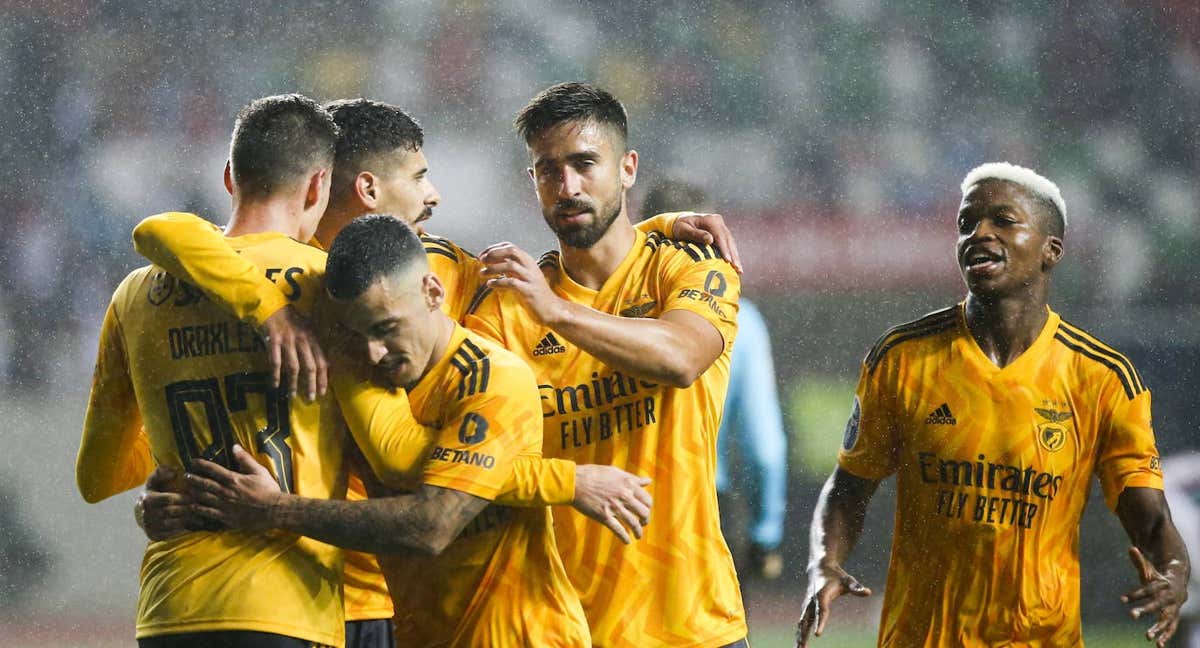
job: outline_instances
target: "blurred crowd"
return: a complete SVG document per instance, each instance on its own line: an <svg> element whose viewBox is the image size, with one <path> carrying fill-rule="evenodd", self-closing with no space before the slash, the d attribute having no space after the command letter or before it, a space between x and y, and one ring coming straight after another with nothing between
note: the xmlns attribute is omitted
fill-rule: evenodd
<svg viewBox="0 0 1200 648"><path fill-rule="evenodd" d="M0 86L8 113L0 125L9 242L0 253L0 371L11 387L36 388L57 370L81 368L94 351L91 341L113 286L137 264L128 234L140 217L166 210L191 210L221 222L229 206L219 178L233 115L256 96L297 90L321 99L363 95L403 105L423 122L444 208L435 230L477 247L513 228L512 215L535 214L510 117L534 92L554 81L587 78L611 89L631 110L631 142L642 154L643 176L678 177L706 188L741 231L753 232L760 221L794 228L840 226L885 240L896 227L949 220L957 205L959 180L973 164L998 157L1032 166L1060 182L1068 202L1072 228L1098 256L1119 257L1118 272L1071 284L1079 299L1109 301L1122 309L1142 303L1200 303L1189 257L1198 240L1196 132L1200 132L1200 10L1191 2L889 2L874 0L720 2L555 3L410 0L363 2L86 3L61 0L0 7Z"/></svg>

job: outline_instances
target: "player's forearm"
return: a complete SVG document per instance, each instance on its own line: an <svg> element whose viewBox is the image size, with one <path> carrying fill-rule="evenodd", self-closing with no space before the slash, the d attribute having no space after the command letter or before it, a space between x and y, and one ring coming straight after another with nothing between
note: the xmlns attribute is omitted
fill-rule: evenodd
<svg viewBox="0 0 1200 648"><path fill-rule="evenodd" d="M521 456L513 459L513 472L508 482L494 500L497 504L520 507L534 507L560 505L570 505L575 497L575 463L567 460L528 456Z"/></svg>
<svg viewBox="0 0 1200 648"><path fill-rule="evenodd" d="M810 565L841 566L849 556L861 535L868 503L879 483L854 476L838 467L822 487L814 515L810 539Z"/></svg>
<svg viewBox="0 0 1200 648"><path fill-rule="evenodd" d="M243 320L258 325L289 302L282 291L266 278L262 270L239 255L230 247L219 229L195 215L180 213L167 213L148 217L136 226L133 233L134 247L138 253L174 276L197 286L205 295Z"/></svg>
<svg viewBox="0 0 1200 648"><path fill-rule="evenodd" d="M1171 518L1165 495L1157 489L1132 487L1124 490L1118 498L1117 513L1132 543L1141 550L1155 567L1164 574L1169 572L1178 576L1180 581L1186 583L1190 577L1190 562L1185 545Z"/></svg>
<svg viewBox="0 0 1200 648"><path fill-rule="evenodd" d="M690 386L711 364L713 358L706 358L686 327L660 319L619 317L563 300L554 318L545 323L573 344L617 370L659 383L680 387Z"/></svg>
<svg viewBox="0 0 1200 648"><path fill-rule="evenodd" d="M462 527L452 528L445 518L462 517L439 510L439 504L429 490L423 488L412 494L355 501L315 499L284 494L268 513L272 526L343 548L370 553L388 553L415 552L428 555L437 555L455 538ZM475 516L473 512L463 525Z"/></svg>

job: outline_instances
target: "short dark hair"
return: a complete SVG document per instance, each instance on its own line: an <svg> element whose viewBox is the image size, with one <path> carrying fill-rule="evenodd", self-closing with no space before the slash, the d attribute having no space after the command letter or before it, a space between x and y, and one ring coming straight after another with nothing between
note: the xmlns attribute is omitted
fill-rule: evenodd
<svg viewBox="0 0 1200 648"><path fill-rule="evenodd" d="M327 257L325 279L328 292L334 299L349 300L362 295L375 282L426 259L423 245L414 229L394 216L383 214L361 216L345 226L333 241Z"/></svg>
<svg viewBox="0 0 1200 648"><path fill-rule="evenodd" d="M625 108L612 94L593 85L579 82L568 82L554 85L538 93L516 116L513 125L526 144L548 129L566 122L589 121L610 127L619 135L623 148L628 137L627 116Z"/></svg>
<svg viewBox="0 0 1200 648"><path fill-rule="evenodd" d="M267 196L298 180L313 169L332 165L339 130L330 114L315 101L300 94L286 94L258 98L238 112L230 147L230 163L234 182L243 195L255 197Z"/></svg>
<svg viewBox="0 0 1200 648"><path fill-rule="evenodd" d="M413 118L397 106L363 98L331 101L325 105L340 129L334 160L333 195L341 195L349 186L350 181L362 171L367 161L374 156L392 153L398 150L417 151L423 147L423 129Z"/></svg>

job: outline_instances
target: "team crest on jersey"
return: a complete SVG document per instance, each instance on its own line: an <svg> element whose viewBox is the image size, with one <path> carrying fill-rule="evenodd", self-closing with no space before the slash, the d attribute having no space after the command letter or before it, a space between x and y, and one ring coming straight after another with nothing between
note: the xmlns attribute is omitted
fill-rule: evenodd
<svg viewBox="0 0 1200 648"><path fill-rule="evenodd" d="M851 415L847 422L843 438L843 448L848 451L854 447L858 437L861 418L861 407L859 397L855 396Z"/></svg>
<svg viewBox="0 0 1200 648"><path fill-rule="evenodd" d="M623 317L632 318L641 318L652 311L657 306L657 302L653 300L644 303L631 306L620 311L620 315Z"/></svg>
<svg viewBox="0 0 1200 648"><path fill-rule="evenodd" d="M1047 408L1034 408L1035 412L1047 422L1039 424L1037 428L1037 436L1039 444L1046 450L1050 452L1057 452L1065 445L1067 437L1066 421L1070 420L1074 414L1070 411L1059 411Z"/></svg>
<svg viewBox="0 0 1200 648"><path fill-rule="evenodd" d="M149 290L147 296L149 303L155 306L160 306L170 298L174 291L176 281L171 275L165 272L158 272L154 276Z"/></svg>
<svg viewBox="0 0 1200 648"><path fill-rule="evenodd" d="M1066 428L1058 424L1041 424L1037 430L1038 443L1046 450L1050 452L1056 452L1064 446L1066 441Z"/></svg>

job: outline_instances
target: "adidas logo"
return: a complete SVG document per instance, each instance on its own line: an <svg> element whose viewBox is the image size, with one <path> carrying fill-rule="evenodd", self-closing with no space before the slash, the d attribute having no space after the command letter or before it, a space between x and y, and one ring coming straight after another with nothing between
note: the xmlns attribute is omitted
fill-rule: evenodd
<svg viewBox="0 0 1200 648"><path fill-rule="evenodd" d="M925 420L925 425L956 425L956 421L947 404L944 403L931 413Z"/></svg>
<svg viewBox="0 0 1200 648"><path fill-rule="evenodd" d="M563 353L566 351L566 347L562 345L552 332L546 334L533 349L533 356L537 357L554 354Z"/></svg>

